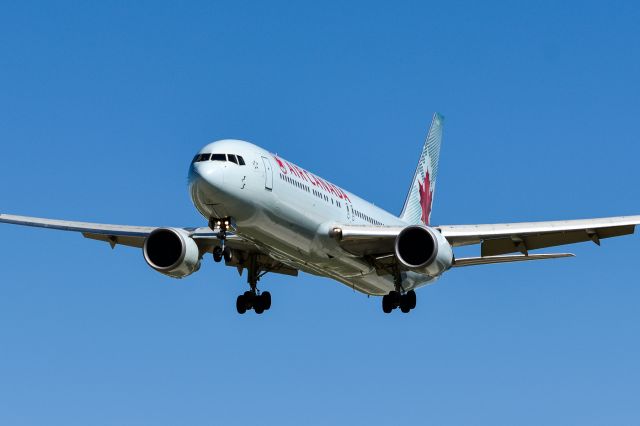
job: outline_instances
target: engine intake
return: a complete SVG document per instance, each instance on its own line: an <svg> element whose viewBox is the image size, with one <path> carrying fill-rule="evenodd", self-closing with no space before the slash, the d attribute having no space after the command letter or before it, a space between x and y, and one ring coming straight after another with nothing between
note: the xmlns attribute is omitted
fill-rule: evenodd
<svg viewBox="0 0 640 426"><path fill-rule="evenodd" d="M395 254L397 259L405 268L416 272L433 276L437 276L450 268L453 262L453 253L450 245L446 239L437 231L431 228L417 225L405 227L398 235L395 244Z"/></svg>
<svg viewBox="0 0 640 426"><path fill-rule="evenodd" d="M150 233L144 242L143 253L146 263L157 271L166 275L176 278L183 278L199 270L201 257L199 249L195 241L184 230L171 228L158 228Z"/></svg>

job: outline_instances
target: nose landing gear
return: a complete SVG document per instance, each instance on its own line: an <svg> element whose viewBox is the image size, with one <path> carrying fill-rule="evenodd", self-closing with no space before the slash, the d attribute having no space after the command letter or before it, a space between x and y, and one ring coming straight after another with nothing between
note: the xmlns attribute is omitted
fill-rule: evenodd
<svg viewBox="0 0 640 426"><path fill-rule="evenodd" d="M223 257L226 262L230 262L233 257L232 251L226 245L227 232L229 228L231 223L230 218L226 218L222 219L209 219L209 226L213 231L218 230L217 238L220 240L220 246L215 247L213 250L213 258L216 263L222 262Z"/></svg>
<svg viewBox="0 0 640 426"><path fill-rule="evenodd" d="M213 258L216 263L222 262L223 257L226 262L230 262L232 260L233 256L232 252L229 247L225 245L223 240L222 245L223 246L218 246L213 249Z"/></svg>

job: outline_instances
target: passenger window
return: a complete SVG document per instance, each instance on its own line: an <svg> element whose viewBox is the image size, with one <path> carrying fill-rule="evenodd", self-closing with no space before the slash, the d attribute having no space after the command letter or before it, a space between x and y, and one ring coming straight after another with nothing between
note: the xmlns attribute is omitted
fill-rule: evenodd
<svg viewBox="0 0 640 426"><path fill-rule="evenodd" d="M245 162L242 156L238 155L237 157L238 161L238 164L242 166L246 165L245 164Z"/></svg>
<svg viewBox="0 0 640 426"><path fill-rule="evenodd" d="M212 154L211 157L211 161L226 161L226 158L225 154Z"/></svg>
<svg viewBox="0 0 640 426"><path fill-rule="evenodd" d="M228 160L233 163L238 164L238 162L236 156L233 154L227 154Z"/></svg>

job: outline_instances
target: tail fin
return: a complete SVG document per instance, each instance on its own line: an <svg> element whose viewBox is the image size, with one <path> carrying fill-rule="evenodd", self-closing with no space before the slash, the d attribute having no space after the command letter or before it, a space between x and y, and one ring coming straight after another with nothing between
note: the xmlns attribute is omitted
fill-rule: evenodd
<svg viewBox="0 0 640 426"><path fill-rule="evenodd" d="M443 129L444 117L438 113L435 113L411 185L400 218L410 224L422 224L429 225L435 188Z"/></svg>

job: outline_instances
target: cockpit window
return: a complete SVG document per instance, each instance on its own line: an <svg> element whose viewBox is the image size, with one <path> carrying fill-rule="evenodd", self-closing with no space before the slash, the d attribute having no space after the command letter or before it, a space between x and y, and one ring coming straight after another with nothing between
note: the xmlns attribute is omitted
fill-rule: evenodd
<svg viewBox="0 0 640 426"><path fill-rule="evenodd" d="M210 154L199 154L195 156L193 160L194 164L196 162L208 161L209 160Z"/></svg>
<svg viewBox="0 0 640 426"><path fill-rule="evenodd" d="M192 163L207 161L229 161L239 165L244 166L245 165L245 161L242 156L233 154L213 154L207 153L205 154L197 154L193 159Z"/></svg>

